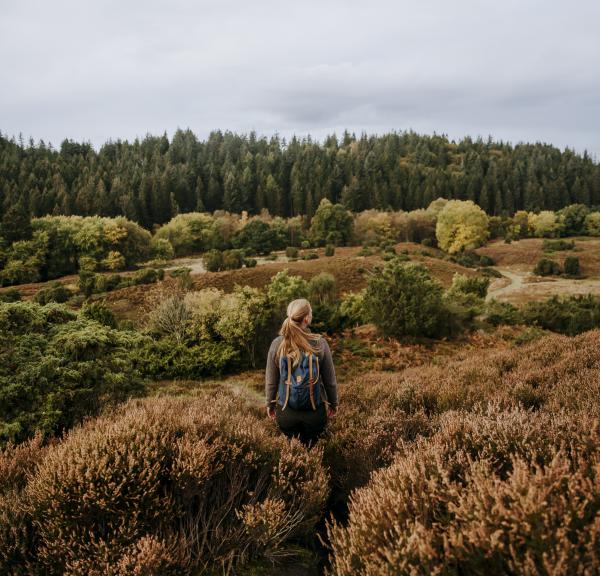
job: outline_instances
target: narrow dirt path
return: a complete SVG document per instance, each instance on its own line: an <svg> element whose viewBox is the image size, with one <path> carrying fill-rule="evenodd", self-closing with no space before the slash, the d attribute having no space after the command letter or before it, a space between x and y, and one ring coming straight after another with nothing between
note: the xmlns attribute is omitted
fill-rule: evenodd
<svg viewBox="0 0 600 576"><path fill-rule="evenodd" d="M513 292L520 291L523 287L524 279L532 274L528 272L522 272L518 273L504 268L496 268L504 277L509 279L510 283L507 285L500 286L496 288L494 285L501 282L502 278L492 284L489 289L486 298L487 301L501 297Z"/></svg>

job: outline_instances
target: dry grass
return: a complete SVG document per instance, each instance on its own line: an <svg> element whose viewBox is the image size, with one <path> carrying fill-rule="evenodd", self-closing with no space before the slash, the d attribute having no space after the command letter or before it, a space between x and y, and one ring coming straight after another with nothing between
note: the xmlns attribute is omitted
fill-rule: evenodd
<svg viewBox="0 0 600 576"><path fill-rule="evenodd" d="M543 251L543 239L538 238L524 239L507 244L502 240L494 240L475 252L492 257L497 265L501 267L513 267L524 270L532 270L540 258L549 255ZM549 256L561 262L567 256L571 255L578 257L580 261L582 275L592 278L600 276L600 238L583 237L577 238L568 238L575 241L575 250L555 252Z"/></svg>

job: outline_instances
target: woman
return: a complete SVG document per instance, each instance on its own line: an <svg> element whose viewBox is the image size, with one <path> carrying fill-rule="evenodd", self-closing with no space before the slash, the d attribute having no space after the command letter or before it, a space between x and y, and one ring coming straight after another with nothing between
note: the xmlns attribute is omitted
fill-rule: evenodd
<svg viewBox="0 0 600 576"><path fill-rule="evenodd" d="M298 436L303 443L307 444L315 441L323 431L327 423L327 418L335 416L338 404L336 376L330 349L326 340L322 337L309 331L312 315L310 304L306 299L296 299L288 305L286 318L283 323L278 337L273 340L268 353L265 386L268 417L276 420L281 431L288 436Z"/></svg>

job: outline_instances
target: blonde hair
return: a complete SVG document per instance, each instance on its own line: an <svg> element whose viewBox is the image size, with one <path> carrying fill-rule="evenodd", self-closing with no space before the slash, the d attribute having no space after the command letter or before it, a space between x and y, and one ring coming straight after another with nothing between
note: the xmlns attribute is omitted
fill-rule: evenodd
<svg viewBox="0 0 600 576"><path fill-rule="evenodd" d="M287 310L287 316L282 325L279 333L283 338L277 350L277 357L288 356L293 359L293 366L300 362L301 352L316 354L319 350L316 343L320 336L306 331L302 326L302 320L311 313L311 306L307 299L296 299L289 303Z"/></svg>

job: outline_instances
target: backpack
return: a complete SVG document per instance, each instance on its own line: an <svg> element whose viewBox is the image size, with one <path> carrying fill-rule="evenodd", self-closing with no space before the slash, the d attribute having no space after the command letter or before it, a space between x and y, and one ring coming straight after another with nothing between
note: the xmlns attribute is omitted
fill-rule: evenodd
<svg viewBox="0 0 600 576"><path fill-rule="evenodd" d="M296 366L292 365L293 361L290 356L281 357L279 363L280 373L278 401L284 411L288 406L294 410L316 410L322 402L318 381L320 376L319 369L319 359L315 354L302 352L300 360Z"/></svg>

